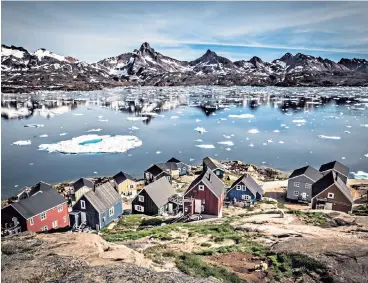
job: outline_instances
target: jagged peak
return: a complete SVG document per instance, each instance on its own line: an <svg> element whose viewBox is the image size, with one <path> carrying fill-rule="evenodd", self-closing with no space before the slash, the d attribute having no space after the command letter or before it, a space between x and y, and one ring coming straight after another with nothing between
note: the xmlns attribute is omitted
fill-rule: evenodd
<svg viewBox="0 0 368 283"><path fill-rule="evenodd" d="M152 49L149 43L148 42L144 42L144 44L143 42L139 50L139 51L143 52L145 51L149 51L153 53L154 51L153 47Z"/></svg>
<svg viewBox="0 0 368 283"><path fill-rule="evenodd" d="M255 64L256 63L263 63L262 59L256 56L253 56L250 60L250 62Z"/></svg>
<svg viewBox="0 0 368 283"><path fill-rule="evenodd" d="M293 58L293 55L290 53L288 52L284 54L280 59L282 61L287 61Z"/></svg>

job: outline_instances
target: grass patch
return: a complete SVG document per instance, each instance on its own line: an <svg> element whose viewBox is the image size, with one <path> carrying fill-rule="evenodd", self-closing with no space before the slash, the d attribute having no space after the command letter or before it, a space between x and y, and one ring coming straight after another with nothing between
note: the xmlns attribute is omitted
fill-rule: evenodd
<svg viewBox="0 0 368 283"><path fill-rule="evenodd" d="M291 214L298 216L301 220L307 224L310 224L316 226L324 226L328 225L328 222L329 218L325 213L319 212L305 212L297 210L288 210L290 211L286 211L286 213Z"/></svg>
<svg viewBox="0 0 368 283"><path fill-rule="evenodd" d="M364 204L362 205L361 205L354 207L352 213L359 216L368 216L368 204Z"/></svg>
<svg viewBox="0 0 368 283"><path fill-rule="evenodd" d="M203 260L201 256L185 253L182 254L178 255L177 254L175 262L178 269L183 272L191 276L199 277L203 277L207 278L211 276L221 280L222 282L237 283L246 283L246 281L238 277L235 273L231 272L226 269L222 267L218 267L210 265Z"/></svg>

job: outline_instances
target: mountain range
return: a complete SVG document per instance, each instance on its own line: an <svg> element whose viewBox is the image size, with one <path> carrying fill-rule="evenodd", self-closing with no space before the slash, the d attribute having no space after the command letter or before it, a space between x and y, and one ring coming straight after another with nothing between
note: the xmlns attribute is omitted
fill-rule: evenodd
<svg viewBox="0 0 368 283"><path fill-rule="evenodd" d="M249 60L232 61L208 49L203 56L191 61L181 61L164 55L154 50L146 41L138 50L101 60L95 63L87 63L72 57L59 55L42 48L32 53L21 47L1 45L2 92L16 93L43 90L92 90L125 85L160 86L197 85L218 85L229 86L234 85L273 86L368 86L368 61L364 59L342 59L337 63L328 59L298 53L294 55L287 53L280 58L268 63L257 57L253 57Z"/></svg>

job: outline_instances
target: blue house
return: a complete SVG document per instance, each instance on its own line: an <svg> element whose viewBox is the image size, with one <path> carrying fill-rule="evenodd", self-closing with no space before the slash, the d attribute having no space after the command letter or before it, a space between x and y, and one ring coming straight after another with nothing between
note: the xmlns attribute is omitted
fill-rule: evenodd
<svg viewBox="0 0 368 283"><path fill-rule="evenodd" d="M76 228L82 225L88 226L98 231L103 228L123 214L123 208L121 196L119 194L116 190L113 183L108 182L97 186L84 194L73 206L73 211L70 215L71 219L71 226Z"/></svg>
<svg viewBox="0 0 368 283"><path fill-rule="evenodd" d="M257 183L252 177L252 176L248 174L245 174L242 176L234 182L230 188L228 189L226 198L228 201L232 201L239 202L237 201L247 202L253 204L258 200L261 200L263 195L263 190L261 186L257 184Z"/></svg>

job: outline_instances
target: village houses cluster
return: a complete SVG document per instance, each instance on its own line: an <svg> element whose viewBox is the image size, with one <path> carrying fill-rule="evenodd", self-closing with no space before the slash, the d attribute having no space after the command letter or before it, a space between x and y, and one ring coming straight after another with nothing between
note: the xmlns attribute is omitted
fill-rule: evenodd
<svg viewBox="0 0 368 283"><path fill-rule="evenodd" d="M64 231L70 230L79 231L86 229L99 231L125 213L142 214L153 216L171 216L183 221L215 217L222 217L224 202L247 206L252 206L263 198L263 188L247 173L241 176L227 189L222 180L225 176L225 169L220 162L207 156L203 161L203 170L183 193L178 193L172 185L172 181L182 176L192 174L189 166L175 158L170 158L167 162L154 164L144 171L143 181L138 181L127 173L122 171L113 176L111 180L103 183L98 183L86 178L81 178L70 185L68 198L64 198L49 184L40 182L30 187L23 188L18 194L15 201L2 208L2 235L14 234L25 231L41 232L53 230ZM319 171L309 166L295 170L288 179L287 198L292 201L312 202L312 209L328 209L349 212L352 208L352 198L346 184L349 169L337 161L322 165ZM125 209L123 199L130 199L131 209Z"/></svg>

